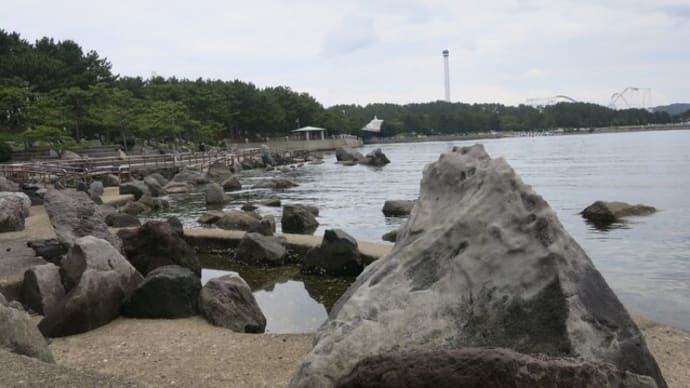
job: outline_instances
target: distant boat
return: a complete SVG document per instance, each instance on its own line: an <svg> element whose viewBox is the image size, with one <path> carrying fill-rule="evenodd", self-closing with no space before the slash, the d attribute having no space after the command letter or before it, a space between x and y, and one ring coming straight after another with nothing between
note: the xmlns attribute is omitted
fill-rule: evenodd
<svg viewBox="0 0 690 388"><path fill-rule="evenodd" d="M361 129L362 131L367 132L376 133L380 133L381 131L381 127L384 120L380 119L378 119L376 115L375 115L373 119L366 125Z"/></svg>

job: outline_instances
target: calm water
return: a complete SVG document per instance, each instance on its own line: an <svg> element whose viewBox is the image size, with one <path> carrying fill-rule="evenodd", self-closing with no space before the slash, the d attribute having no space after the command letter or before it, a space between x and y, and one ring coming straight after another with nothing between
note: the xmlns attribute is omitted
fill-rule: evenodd
<svg viewBox="0 0 690 388"><path fill-rule="evenodd" d="M548 201L569 233L582 245L611 286L631 312L640 313L655 320L690 330L690 149L690 131L636 133L494 139L481 141L491 156L506 158L523 179ZM382 149L393 163L381 169L358 166L336 166L334 154L325 154L325 164L309 165L286 174L276 172L270 174L286 176L301 185L275 194L265 190L245 190L235 195L241 196L225 209L236 208L244 202L277 194L285 203L296 202L317 205L320 211L318 235L326 228L341 228L361 240L379 241L382 234L399 226L405 220L383 217L381 209L385 199L412 199L417 197L423 167L453 146L476 142L440 142L382 145ZM598 200L616 200L653 205L661 210L652 216L632 219L607 231L597 230L586 224L577 213L592 202ZM257 288L257 298L288 301L297 315L309 321L309 304L317 299L309 294L301 281L285 279L271 290ZM200 226L194 221L205 208L202 197L198 196L174 198L171 213L181 215L186 226ZM279 215L280 209L261 207L259 213ZM248 188L256 178L249 173L240 179ZM285 309L285 303L277 302L272 309ZM360 150L365 153L376 147L368 146ZM325 319L325 311L316 320ZM275 315L289 315L282 310Z"/></svg>

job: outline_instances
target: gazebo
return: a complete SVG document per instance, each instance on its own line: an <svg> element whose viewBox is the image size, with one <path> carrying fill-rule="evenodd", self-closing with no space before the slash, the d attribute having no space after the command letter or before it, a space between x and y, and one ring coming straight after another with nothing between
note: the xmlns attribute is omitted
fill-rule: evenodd
<svg viewBox="0 0 690 388"><path fill-rule="evenodd" d="M305 136L305 140L318 139L320 136L320 141L325 139L325 133L326 129L324 128L310 126L306 126L292 131L291 132L299 135L304 134ZM320 133L321 136L317 135Z"/></svg>

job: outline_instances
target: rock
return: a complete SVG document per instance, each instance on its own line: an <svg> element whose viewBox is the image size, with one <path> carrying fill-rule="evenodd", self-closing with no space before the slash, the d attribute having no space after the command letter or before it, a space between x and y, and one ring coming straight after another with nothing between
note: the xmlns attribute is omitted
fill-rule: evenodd
<svg viewBox="0 0 690 388"><path fill-rule="evenodd" d="M238 178L234 176L231 176L226 179L222 181L221 185L224 191L232 191L241 190L242 186Z"/></svg>
<svg viewBox="0 0 690 388"><path fill-rule="evenodd" d="M172 181L174 182L169 182L164 188L167 193L172 194L187 193L191 191L191 188L189 184L185 182L176 182Z"/></svg>
<svg viewBox="0 0 690 388"><path fill-rule="evenodd" d="M104 186L107 187L115 187L120 185L120 178L117 176L112 174L108 174L103 177L102 181Z"/></svg>
<svg viewBox="0 0 690 388"><path fill-rule="evenodd" d="M168 265L178 265L189 269L199 277L201 273L201 266L196 254L183 238L181 227L177 227L170 222L154 221L149 221L137 229L123 229L118 232L118 236L122 239L123 245L122 251L133 266L141 273L146 275L156 268Z"/></svg>
<svg viewBox="0 0 690 388"><path fill-rule="evenodd" d="M74 245L70 249L66 257L61 261L60 266L62 270L63 282L67 291L71 290L79 281L85 270L110 271L114 271L119 275L122 288L125 294L128 295L143 281L143 277L122 254L106 241L92 236L86 236L76 240Z"/></svg>
<svg viewBox="0 0 690 388"><path fill-rule="evenodd" d="M42 205L43 203L43 196L46 192L46 188L41 185L29 183L21 184L21 191L27 195L31 202L31 206Z"/></svg>
<svg viewBox="0 0 690 388"><path fill-rule="evenodd" d="M78 283L56 307L54 311L41 320L38 327L45 337L60 337L82 333L109 323L119 315L125 293L121 285L120 275L115 271L103 271L87 269L82 275Z"/></svg>
<svg viewBox="0 0 690 388"><path fill-rule="evenodd" d="M133 217L141 214L145 214L150 213L152 209L141 202L128 202L124 207L120 208L120 212Z"/></svg>
<svg viewBox="0 0 690 388"><path fill-rule="evenodd" d="M362 164L370 166L379 167L385 166L385 165L390 163L390 161L387 157L381 150L382 149L378 148L368 154L362 159L359 161L361 165Z"/></svg>
<svg viewBox="0 0 690 388"><path fill-rule="evenodd" d="M319 223L315 218L312 212L304 206L300 205L285 205L283 208L283 214L281 220L282 231L286 233L309 234L313 234L318 227Z"/></svg>
<svg viewBox="0 0 690 388"><path fill-rule="evenodd" d="M8 303L3 294L1 292L0 294L0 305L5 306L9 305L8 304Z"/></svg>
<svg viewBox="0 0 690 388"><path fill-rule="evenodd" d="M158 197L167 195L167 192L155 177L146 176L143 181L147 188L150 195L154 197Z"/></svg>
<svg viewBox="0 0 690 388"><path fill-rule="evenodd" d="M261 155L262 161L265 165L269 165L273 166L276 165L276 162L271 154L270 148L267 145L263 144L261 146Z"/></svg>
<svg viewBox="0 0 690 388"><path fill-rule="evenodd" d="M651 388L658 387L653 379L619 370L607 364L560 358L536 357L501 348L463 348L457 350L399 353L389 353L368 357L357 363L353 371L335 385L339 388L392 388L403 387L416 388L485 387L537 388L572 388L589 387L616 388L620 387Z"/></svg>
<svg viewBox="0 0 690 388"><path fill-rule="evenodd" d="M261 234L265 236L273 236L276 231L276 225L275 218L271 215L267 215L261 218L258 225L251 226L248 232L252 232Z"/></svg>
<svg viewBox="0 0 690 388"><path fill-rule="evenodd" d="M304 207L305 209L315 217L319 216L319 210L316 206L310 205L298 205Z"/></svg>
<svg viewBox="0 0 690 388"><path fill-rule="evenodd" d="M267 199L260 202L262 204L260 205L271 207L280 207L281 205L281 201L280 199L276 197L272 197L272 198Z"/></svg>
<svg viewBox="0 0 690 388"><path fill-rule="evenodd" d="M290 188L299 186L297 184L287 179L279 178L273 178L275 179L263 180L259 181L254 184L253 188L258 188L279 189L277 190Z"/></svg>
<svg viewBox="0 0 690 388"><path fill-rule="evenodd" d="M46 315L50 314L57 305L65 296L65 291L60 274L60 269L56 264L49 263L42 265L35 266L25 271L22 287L21 299L26 306L39 314Z"/></svg>
<svg viewBox="0 0 690 388"><path fill-rule="evenodd" d="M212 164L209 168L206 175L210 181L220 182L224 182L224 181L232 176L232 171L226 166L224 161L220 161Z"/></svg>
<svg viewBox="0 0 690 388"><path fill-rule="evenodd" d="M59 191L50 188L45 195L45 208L59 241L65 245L69 246L73 245L76 239L86 236L92 236L107 240L114 248L119 249L121 243L118 238L111 233L105 223L104 216L96 204L91 201L86 193L68 189Z"/></svg>
<svg viewBox="0 0 690 388"><path fill-rule="evenodd" d="M21 212L24 219L30 215L30 210L32 203L30 198L25 193L21 192L0 192L0 199L4 198L9 199L12 201L17 201L21 206Z"/></svg>
<svg viewBox="0 0 690 388"><path fill-rule="evenodd" d="M72 151L66 150L63 151L60 159L65 160L81 160L82 158L80 155Z"/></svg>
<svg viewBox="0 0 690 388"><path fill-rule="evenodd" d="M392 242L396 242L398 233L398 230L393 230L386 233L382 236L382 240Z"/></svg>
<svg viewBox="0 0 690 388"><path fill-rule="evenodd" d="M354 166L358 164L358 162L354 160L347 160L349 161L338 162L344 166Z"/></svg>
<svg viewBox="0 0 690 388"><path fill-rule="evenodd" d="M264 333L266 324L266 320L257 303L247 283L240 276L230 274L217 278L211 279L201 290L199 301L199 309L203 316L213 325L227 328L239 333Z"/></svg>
<svg viewBox="0 0 690 388"><path fill-rule="evenodd" d="M173 232L177 234L180 237L184 238L184 227L182 223L177 217L173 216L166 218L166 221L171 228Z"/></svg>
<svg viewBox="0 0 690 388"><path fill-rule="evenodd" d="M142 181L138 180L132 180L132 181L121 183L119 187L119 194L123 195L126 194L132 194L135 201L140 199L145 193L150 193L147 184Z"/></svg>
<svg viewBox="0 0 690 388"><path fill-rule="evenodd" d="M358 243L352 236L339 229L328 229L325 232L321 245L308 251L303 261L301 269L302 273L313 273L322 275L343 276L354 276L359 274L364 267L363 263L358 250Z"/></svg>
<svg viewBox="0 0 690 388"><path fill-rule="evenodd" d="M208 183L204 188L205 199L207 204L221 204L225 203L226 199L224 194L223 189L219 184L215 183Z"/></svg>
<svg viewBox="0 0 690 388"><path fill-rule="evenodd" d="M241 210L250 212L256 210L258 207L255 205L251 203L246 203L241 206Z"/></svg>
<svg viewBox="0 0 690 388"><path fill-rule="evenodd" d="M336 151L336 160L339 162L353 162L351 161L357 162L363 159L364 157L360 152L347 148L337 148Z"/></svg>
<svg viewBox="0 0 690 388"><path fill-rule="evenodd" d="M24 206L20 198L13 196L5 195L7 196L0 196L0 233L7 232L22 231L25 227L25 218L26 218ZM11 194L4 192L0 194Z"/></svg>
<svg viewBox="0 0 690 388"><path fill-rule="evenodd" d="M0 192L16 192L20 191L20 185L2 176L0 176Z"/></svg>
<svg viewBox="0 0 690 388"><path fill-rule="evenodd" d="M93 181L89 186L88 193L90 197L94 202L98 204L102 204L101 196L103 195L104 191L104 186L102 182L98 181Z"/></svg>
<svg viewBox="0 0 690 388"><path fill-rule="evenodd" d="M188 167L186 167L172 178L172 182L181 182L186 183L192 185L204 185L209 183L209 179L204 173L199 170Z"/></svg>
<svg viewBox="0 0 690 388"><path fill-rule="evenodd" d="M271 236L267 236L257 233L247 232L241 240L238 246L235 258L239 261L249 264L256 265L268 265L272 266L283 265L288 252L279 238Z"/></svg>
<svg viewBox="0 0 690 388"><path fill-rule="evenodd" d="M596 201L581 212L582 217L593 222L602 223L612 223L618 221L622 218L630 216L641 216L653 214L657 211L654 207L640 204L633 205L623 202L612 202Z"/></svg>
<svg viewBox="0 0 690 388"><path fill-rule="evenodd" d="M106 216L105 221L108 226L116 228L132 227L136 227L141 226L141 222L135 217L129 214L123 213L113 213Z"/></svg>
<svg viewBox="0 0 690 388"><path fill-rule="evenodd" d="M166 199L162 198L157 198L159 197L154 198L148 193L141 197L141 198L138 202L150 209L156 211L164 210L169 208L169 203Z"/></svg>
<svg viewBox="0 0 690 388"><path fill-rule="evenodd" d="M314 165L319 165L325 163L323 160L318 159L316 160L310 161L309 164Z"/></svg>
<svg viewBox="0 0 690 388"><path fill-rule="evenodd" d="M46 341L30 318L27 313L10 307L4 304L0 303L0 349L38 359L45 362L54 363L55 361ZM10 383L8 380L3 383Z"/></svg>
<svg viewBox="0 0 690 388"><path fill-rule="evenodd" d="M622 305L580 246L568 235L547 203L517 176L504 159L491 159L480 145L455 149L425 167L415 211L400 231L397 242L390 253L368 265L333 308L328 319L316 333L313 349L304 358L291 383L291 387L330 387L364 357L395 351L430 351L474 347L505 347L522 353L577 358L598 363L609 363L618 369L652 377L660 387L666 387L664 380L639 331Z"/></svg>
<svg viewBox="0 0 690 388"><path fill-rule="evenodd" d="M213 224L217 222L219 220L226 214L222 211L207 211L201 215L197 221L198 223L205 224Z"/></svg>
<svg viewBox="0 0 690 388"><path fill-rule="evenodd" d="M36 256L42 257L48 261L53 263L58 264L63 255L67 253L68 247L64 245L56 239L47 239L45 240L32 240L27 242L27 246L34 250Z"/></svg>
<svg viewBox="0 0 690 388"><path fill-rule="evenodd" d="M223 229L230 230L240 230L247 231L253 228L258 228L260 221L256 218L247 212L241 211L231 211L224 214L225 215L214 224Z"/></svg>
<svg viewBox="0 0 690 388"><path fill-rule="evenodd" d="M156 268L149 273L144 280L129 298L125 300L122 311L124 316L138 318L181 318L196 315L201 285L200 278L190 270L176 265L169 265Z"/></svg>
<svg viewBox="0 0 690 388"><path fill-rule="evenodd" d="M414 200L387 200L384 204L382 211L385 216L390 217L395 217L408 216L411 212L413 208L416 201Z"/></svg>
<svg viewBox="0 0 690 388"><path fill-rule="evenodd" d="M166 186L169 182L162 174L158 173L152 173L148 175L147 175L144 181L146 181L146 178L150 178L154 180L158 183L158 185L162 187Z"/></svg>

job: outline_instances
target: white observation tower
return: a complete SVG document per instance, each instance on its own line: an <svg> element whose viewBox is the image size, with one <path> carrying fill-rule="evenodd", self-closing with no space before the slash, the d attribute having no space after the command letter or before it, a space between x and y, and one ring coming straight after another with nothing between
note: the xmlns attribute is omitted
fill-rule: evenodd
<svg viewBox="0 0 690 388"><path fill-rule="evenodd" d="M442 50L444 65L444 71L445 93L445 101L450 102L450 91L449 68L449 51L447 50Z"/></svg>

